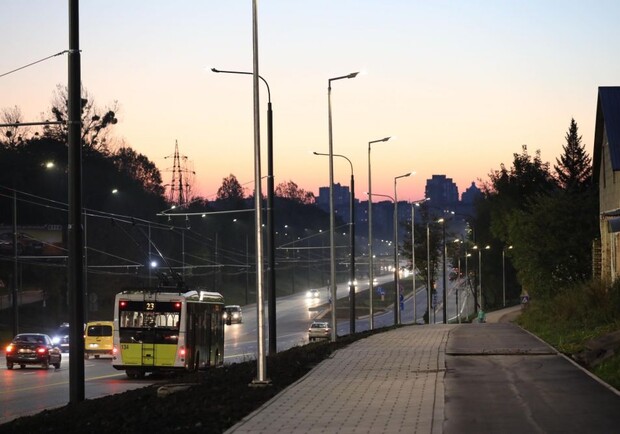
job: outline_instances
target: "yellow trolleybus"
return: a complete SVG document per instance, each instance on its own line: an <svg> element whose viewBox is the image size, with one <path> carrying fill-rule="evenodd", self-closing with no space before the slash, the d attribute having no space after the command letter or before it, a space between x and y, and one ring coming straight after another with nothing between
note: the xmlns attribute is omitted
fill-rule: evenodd
<svg viewBox="0 0 620 434"><path fill-rule="evenodd" d="M221 294L207 291L167 292L162 287L155 290L143 289L123 291L115 296L113 367L119 370L125 370L129 378L142 378L147 373L180 370L195 370L221 366L224 359L224 300Z"/></svg>

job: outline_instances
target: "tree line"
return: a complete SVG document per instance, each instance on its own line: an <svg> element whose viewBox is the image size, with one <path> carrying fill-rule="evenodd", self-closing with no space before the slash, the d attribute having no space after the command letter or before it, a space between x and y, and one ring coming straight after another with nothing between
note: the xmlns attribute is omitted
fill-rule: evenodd
<svg viewBox="0 0 620 434"><path fill-rule="evenodd" d="M553 165L543 161L539 150L532 156L524 145L521 152L512 154L514 158L511 167L501 164L499 169L491 171L482 185L483 194L476 204L475 217L468 219L466 235L462 240L455 240L456 233L449 233L448 256L452 266L461 265L461 274L464 261L470 260L469 276L464 276L472 293L481 276L478 276L478 255L483 258L481 272L485 282L482 288L483 305L491 308L503 306L505 286L508 302L517 302L520 295L527 293L532 297L546 298L570 289L572 285L583 283L592 278L592 258L593 242L598 236L598 187L593 178L591 158L586 151L575 120L571 119L561 154ZM414 224L416 266L425 282L429 274L434 288L443 246L441 227L434 223L438 215L426 204L421 207L422 224ZM411 241L405 241L402 254L411 260ZM411 234L411 223L402 223ZM430 265L427 259L427 245L430 252ZM473 246L484 250L479 255Z"/></svg>
<svg viewBox="0 0 620 434"><path fill-rule="evenodd" d="M82 136L82 180L87 300L93 315L103 319L111 316L113 295L125 287L157 286L159 275L179 274L189 285L222 292L228 302L242 304L253 300L255 282L253 219L253 197L246 194L233 173L223 180L215 199L210 201L200 196L191 197L185 207L172 209L174 205L167 200L161 173L152 161L126 144L115 140L112 132L117 123L116 104L101 110L84 90L81 102ZM62 122L40 128L17 125L25 121L18 106L0 112L1 123L18 124L0 129L0 226L11 229L16 202L18 232L27 227L50 226L61 227L65 237L68 207L67 116L67 89L59 86L53 96L51 107L42 118ZM47 308L52 310L51 318L56 322L66 320L68 307L66 243L54 257L19 256L18 276L13 276L13 253L0 251L0 278L5 284L1 292L8 293L15 280L20 290L42 289L48 298ZM275 224L280 244L307 237L306 246L317 247L321 242L311 234L319 234L328 223L328 216L313 205L315 197L290 181L278 183L274 206ZM302 255L296 250L281 249L277 253L282 278L278 286L279 295L288 294L303 285L291 275L301 270L288 262ZM308 250L305 257L304 286L318 283L320 259L317 251Z"/></svg>

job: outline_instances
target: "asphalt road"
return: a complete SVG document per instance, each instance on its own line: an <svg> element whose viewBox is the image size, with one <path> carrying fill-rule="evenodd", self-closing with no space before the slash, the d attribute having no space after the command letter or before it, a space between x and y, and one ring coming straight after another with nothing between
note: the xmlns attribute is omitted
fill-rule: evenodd
<svg viewBox="0 0 620 434"><path fill-rule="evenodd" d="M69 402L69 354L64 352L60 370L51 368L45 371L35 366L19 369L7 370L3 350L0 354L0 423L4 423L17 417L64 405ZM323 311L317 307L325 305L328 301L328 295L324 287L318 299L308 299L305 293L300 293L278 299L276 307L277 319L277 342L278 352L296 345L302 345L308 342L307 333L309 323ZM111 365L111 358L85 360L85 397L89 399L116 393L156 383L159 379L148 376L144 379L128 379L124 372L115 370ZM256 305L243 306L243 322L225 327L225 364L255 359L257 355L257 316ZM391 311L375 317L376 328L393 324L393 315ZM338 322L338 333L343 335L349 332L349 321ZM368 318L360 318L356 325L360 331L368 328ZM338 297L347 297L348 291L345 285L340 285ZM393 276L389 275L378 278L380 283L391 280ZM268 312L266 309L265 324L266 329ZM422 292L418 296L426 297Z"/></svg>
<svg viewBox="0 0 620 434"><path fill-rule="evenodd" d="M481 324L468 324L454 329L450 334L446 350L445 401L445 417L442 431L447 434L488 433L612 433L620 431L620 395L600 382L543 342L511 323Z"/></svg>

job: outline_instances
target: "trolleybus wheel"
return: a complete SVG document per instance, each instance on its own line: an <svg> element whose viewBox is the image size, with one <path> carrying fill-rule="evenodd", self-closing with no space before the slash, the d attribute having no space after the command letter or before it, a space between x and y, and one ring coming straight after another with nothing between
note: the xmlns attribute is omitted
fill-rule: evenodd
<svg viewBox="0 0 620 434"><path fill-rule="evenodd" d="M126 370L126 374L128 378L135 379L139 378L139 372L136 370Z"/></svg>

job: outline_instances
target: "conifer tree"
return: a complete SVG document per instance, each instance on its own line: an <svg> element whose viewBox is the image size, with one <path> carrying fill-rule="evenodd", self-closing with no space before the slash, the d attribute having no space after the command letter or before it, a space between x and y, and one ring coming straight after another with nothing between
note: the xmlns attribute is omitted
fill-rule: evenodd
<svg viewBox="0 0 620 434"><path fill-rule="evenodd" d="M592 171L591 158L586 152L585 147L582 143L582 138L578 133L578 126L574 119L571 119L570 127L566 135L566 143L563 147L564 152L556 162L554 169L556 173L556 177L561 188L571 191L582 191L590 186L592 179Z"/></svg>

